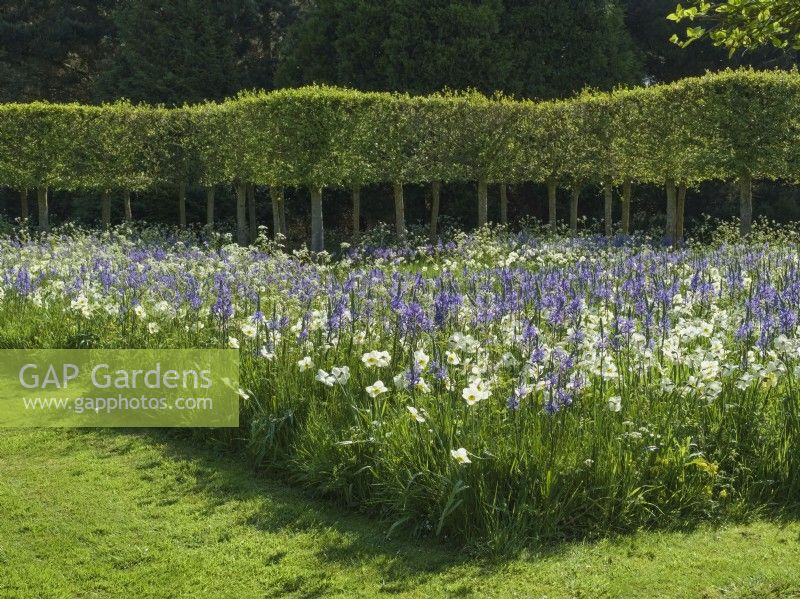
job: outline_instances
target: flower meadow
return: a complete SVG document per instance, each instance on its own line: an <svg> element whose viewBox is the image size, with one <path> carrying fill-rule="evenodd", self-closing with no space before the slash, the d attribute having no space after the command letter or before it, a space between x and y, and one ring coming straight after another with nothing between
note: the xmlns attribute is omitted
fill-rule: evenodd
<svg viewBox="0 0 800 599"><path fill-rule="evenodd" d="M1 347L237 348L241 356L241 424L238 430L197 432L234 445L258 465L310 491L375 514L393 530L405 529L475 547L493 549L649 527L672 527L704 520L747 517L760 510L792 506L800 497L800 406L796 381L800 373L800 251L788 237L666 248L645 238L548 237L488 228L436 245L345 248L337 259L287 252L265 240L247 249L216 239L156 230L93 232L65 230L37 239L11 235L0 239L0 339Z"/></svg>

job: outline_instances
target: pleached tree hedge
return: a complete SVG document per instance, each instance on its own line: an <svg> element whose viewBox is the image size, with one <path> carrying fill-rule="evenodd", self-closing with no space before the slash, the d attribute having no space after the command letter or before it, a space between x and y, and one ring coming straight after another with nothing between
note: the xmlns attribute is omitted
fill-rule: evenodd
<svg viewBox="0 0 800 599"><path fill-rule="evenodd" d="M405 233L404 185L430 184L433 201L431 237L435 239L441 183L470 181L476 185L478 223L487 222L489 187L500 183L501 198L506 184L533 181L547 185L550 223L556 225L556 191L563 186L571 189L570 221L575 227L579 190L589 184L603 186L606 208L606 233L612 233L611 212L615 194L622 190L623 228L629 226L630 190L635 183L664 185L667 197L665 235L674 239L682 235L681 218L687 188L709 180L737 181L741 190L742 233L747 235L752 209L751 181L761 179L800 182L800 75L796 72L731 70L669 84L599 93L587 91L569 100L539 102L473 93L441 93L428 96L377 93L318 86L269 92L245 93L227 101L168 109L120 102L101 106L60 105L41 103L0 105L0 184L23 191L38 190L40 226L47 229L47 190L95 189L104 198L103 220L108 222L107 199L110 193L126 194L156 186L170 186L177 191L180 223L185 223L186 186L198 183L207 190L209 224L213 224L214 188L232 185L237 192L238 241L246 244L255 226L246 227L248 200L253 221L254 186L268 187L272 198L274 231L285 230L283 189L301 187L309 189L312 207L312 250L324 249L323 189L336 188L353 191L353 233L359 233L360 188L379 183L392 184L397 234Z"/></svg>

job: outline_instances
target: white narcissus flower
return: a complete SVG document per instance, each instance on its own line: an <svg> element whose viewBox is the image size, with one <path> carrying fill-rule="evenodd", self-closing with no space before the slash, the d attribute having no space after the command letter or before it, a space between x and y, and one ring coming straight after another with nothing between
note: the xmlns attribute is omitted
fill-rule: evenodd
<svg viewBox="0 0 800 599"><path fill-rule="evenodd" d="M274 360L276 356L274 352L270 352L267 348L266 346L262 346L259 351L259 355L264 358L270 361Z"/></svg>
<svg viewBox="0 0 800 599"><path fill-rule="evenodd" d="M319 369L315 377L315 380L327 386L331 387L336 383L336 378L332 375L321 369Z"/></svg>
<svg viewBox="0 0 800 599"><path fill-rule="evenodd" d="M387 387L385 385L381 380L377 380L371 385L366 387L366 391L370 397L374 399L379 395L388 391Z"/></svg>
<svg viewBox="0 0 800 599"><path fill-rule="evenodd" d="M240 348L240 344L238 339L232 336L228 338L228 344L230 348L234 349L238 349Z"/></svg>
<svg viewBox="0 0 800 599"><path fill-rule="evenodd" d="M421 369L425 369L429 364L430 358L422 349L414 351L414 359L417 366Z"/></svg>
<svg viewBox="0 0 800 599"><path fill-rule="evenodd" d="M608 398L607 402L607 406L610 411L615 412L620 412L622 408L622 398L619 396L613 396Z"/></svg>
<svg viewBox="0 0 800 599"><path fill-rule="evenodd" d="M407 410L408 410L413 420L414 420L418 423L423 423L427 420L418 409L412 406L407 406Z"/></svg>
<svg viewBox="0 0 800 599"><path fill-rule="evenodd" d="M607 359L602 362L601 375L603 379L608 380L616 378L618 375L618 371L616 366L611 360Z"/></svg>
<svg viewBox="0 0 800 599"><path fill-rule="evenodd" d="M462 447L454 450L450 450L450 455L457 463L462 464L467 464L471 463L467 450Z"/></svg>
<svg viewBox="0 0 800 599"><path fill-rule="evenodd" d="M340 367L336 367L332 368L331 375L335 378L336 382L342 385L346 384L349 380L350 376L350 370L348 366L344 366Z"/></svg>
<svg viewBox="0 0 800 599"><path fill-rule="evenodd" d="M424 379L420 378L415 384L415 388L418 392L427 394L431 392L431 388L428 384Z"/></svg>
<svg viewBox="0 0 800 599"><path fill-rule="evenodd" d="M489 397L489 391L481 389L476 385L470 385L462 390L462 397L470 407L487 398Z"/></svg>
<svg viewBox="0 0 800 599"><path fill-rule="evenodd" d="M297 361L298 369L299 367L300 372L304 372L308 370L313 367L313 362L311 356L305 356L305 357Z"/></svg>
<svg viewBox="0 0 800 599"><path fill-rule="evenodd" d="M155 334L159 332L160 331L160 327L157 322L152 322L148 324L148 330L150 334Z"/></svg>
<svg viewBox="0 0 800 599"><path fill-rule="evenodd" d="M391 360L391 357L389 353L385 351L381 351L373 350L362 355L362 362L368 367L384 367L388 366Z"/></svg>
<svg viewBox="0 0 800 599"><path fill-rule="evenodd" d="M452 366L459 365L461 362L460 358L458 354L452 351L446 350L445 355L447 364Z"/></svg>
<svg viewBox="0 0 800 599"><path fill-rule="evenodd" d="M253 324L248 323L241 326L241 330L244 336L250 338L255 338L257 331L257 327Z"/></svg>

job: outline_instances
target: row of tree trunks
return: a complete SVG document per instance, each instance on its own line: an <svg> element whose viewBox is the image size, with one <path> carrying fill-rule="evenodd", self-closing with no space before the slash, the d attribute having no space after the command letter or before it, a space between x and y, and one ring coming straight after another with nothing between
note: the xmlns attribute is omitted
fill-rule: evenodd
<svg viewBox="0 0 800 599"><path fill-rule="evenodd" d="M686 185L669 179L666 183L667 204L666 209L665 238L671 243L678 244L684 240ZM238 183L236 187L237 207L237 242L243 246L257 238L257 226L254 184ZM750 233L752 226L752 178L748 173L739 179L740 207L740 232L743 238ZM322 189L316 189L311 191L312 207L312 251L324 250L324 237L322 213ZM285 201L283 188L271 188L274 233L286 236ZM431 209L430 239L432 243L437 240L441 190L441 181L431 183ZM402 238L406 233L403 185L395 182L394 191L396 231ZM623 183L621 202L621 229L624 234L630 234L630 216L632 193L632 183L627 181ZM40 185L37 189L39 231L49 232L48 188ZM478 184L479 209L478 220L480 227L488 222L488 182L482 179ZM606 236L612 234L613 185L607 183L604 187L604 215ZM577 234L578 206L581 185L572 185L570 199L570 231ZM556 183L551 180L547 182L548 198L548 224L554 230L556 225ZM353 211L353 239L358 240L360 236L360 186L352 189ZM111 191L104 191L101 197L101 218L104 229L111 226ZM207 226L214 227L215 188L211 186L206 188ZM508 224L508 205L507 186L502 182L499 186L500 196L500 223ZM181 182L178 193L180 226L186 226L186 184ZM20 218L29 219L28 190L20 190ZM126 189L123 193L124 217L129 223L132 219L131 193Z"/></svg>
<svg viewBox="0 0 800 599"><path fill-rule="evenodd" d="M237 206L236 213L237 243L244 245L254 242L258 236L258 224L256 198L256 185L251 183L238 183L235 188ZM285 212L285 198L284 189L280 187L273 187L269 189L272 207L273 225L273 233L276 240L279 235L285 237L287 232ZM214 223L214 188L207 188L207 224L212 227ZM317 226L322 227L321 204L321 197L322 189L312 190L312 221L315 205L318 209L319 221L316 225L312 222L312 227ZM313 234L319 239L323 239L322 230Z"/></svg>
<svg viewBox="0 0 800 599"><path fill-rule="evenodd" d="M105 190L101 195L101 224L104 229L109 229L111 226L111 190ZM132 222L131 192L128 190L123 190L123 198L124 218L125 222Z"/></svg>

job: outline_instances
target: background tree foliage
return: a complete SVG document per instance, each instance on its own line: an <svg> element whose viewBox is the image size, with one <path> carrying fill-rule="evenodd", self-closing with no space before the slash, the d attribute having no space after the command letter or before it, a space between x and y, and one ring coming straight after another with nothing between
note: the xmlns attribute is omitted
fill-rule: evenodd
<svg viewBox="0 0 800 599"><path fill-rule="evenodd" d="M715 45L728 49L730 55L743 48L749 49L756 48L769 44L779 49L790 48L800 51L800 4L795 0L727 0L719 2L711 2L707 0L690 0L687 7L678 4L668 18L676 22L690 21L684 40L675 34L671 40L684 47L705 36L709 37Z"/></svg>
<svg viewBox="0 0 800 599"><path fill-rule="evenodd" d="M683 49L669 41L672 34L684 35L685 24L665 19L675 8L675 0L368 0L95 0L4 0L0 5L0 102L56 101L92 104L126 99L170 106L205 100L220 100L245 90L297 87L311 82L343 85L360 89L416 93L480 91L489 94L497 91L520 98L564 99L587 87L609 90L618 85L666 82L730 66L787 67L797 64L798 53L790 48L763 47L732 55L705 36ZM369 224L393 218L391 187L368 184L375 180L372 164L364 164L340 192L325 195L329 231L349 221L350 188L364 185L362 218ZM165 171L156 184L134 194L134 214L139 218L175 221L174 197L181 184ZM772 217L800 218L798 192L767 183L757 186L756 209ZM51 208L56 219L78 215L90 220L96 218L99 194L77 189L52 193ZM547 213L544 186L526 184L508 188L510 217L530 214L543 218ZM468 184L442 187L442 211L467 226L473 224L475 188ZM700 201L687 203L687 212L702 209L720 215L731 214L730 190L722 184L707 184L689 192ZM418 143L438 149L437 163L443 182L454 167L452 143L466 143L451 128L438 139L421 135ZM408 222L427 217L431 188L409 183L405 187ZM637 187L634 205L641 225L662 207L662 191ZM288 188L286 192L290 225L303 227L309 203L306 194ZM232 138L223 149L206 140L203 151L227 158L226 172L236 166L237 140ZM233 215L233 189L228 184L217 189L217 210L221 221ZM187 187L189 219L202 217L206 191L199 187ZM587 181L581 213L599 217L597 181ZM17 192L0 191L0 209L15 217L19 203ZM256 188L260 218L267 218L268 190ZM363 144L374 141L366 125L348 132ZM200 181L230 181L216 172L200 173ZM691 124L693 135L705 134L706 123ZM454 111L443 117L458 123L464 116ZM421 112L432 115L431 101L420 106ZM189 163L183 171L195 176ZM487 178L495 178L487 164Z"/></svg>
<svg viewBox="0 0 800 599"><path fill-rule="evenodd" d="M319 82L377 90L401 90L424 94L445 88L459 89L474 88L488 93L500 90L530 97L559 97L579 90L586 85L608 88L618 83L634 83L642 77L641 62L625 26L621 6L607 0L537 2L508 0L454 2L450 0L396 0L374 3L363 0L323 0L311 4L291 30L278 81L283 85Z"/></svg>

